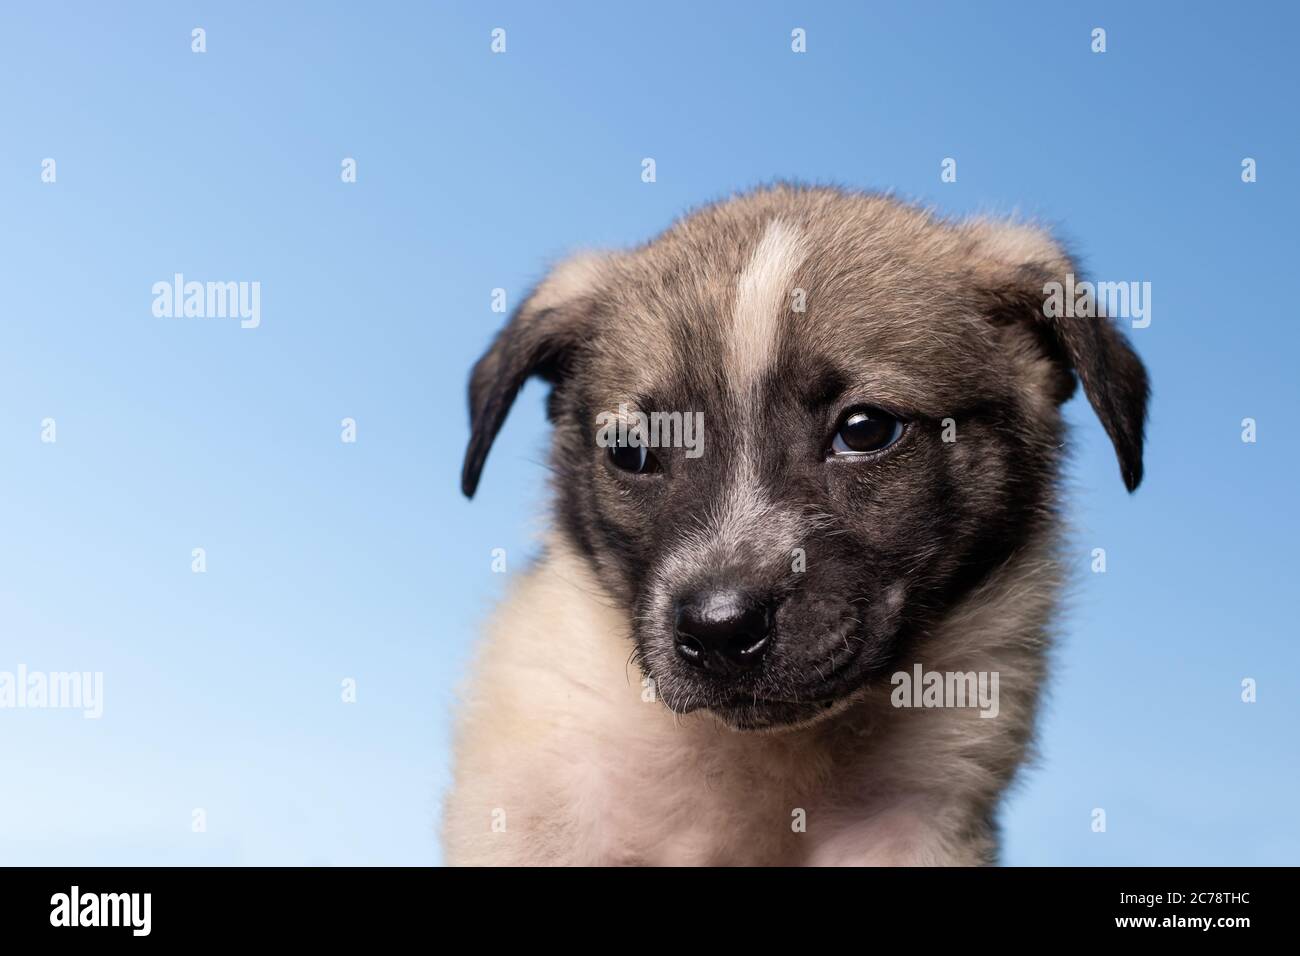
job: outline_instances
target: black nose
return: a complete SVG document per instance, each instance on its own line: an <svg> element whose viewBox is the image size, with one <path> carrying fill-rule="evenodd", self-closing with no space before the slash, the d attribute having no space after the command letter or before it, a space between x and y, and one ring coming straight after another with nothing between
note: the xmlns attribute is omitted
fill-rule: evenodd
<svg viewBox="0 0 1300 956"><path fill-rule="evenodd" d="M723 674L735 674L750 668L759 662L768 644L771 627L771 611L769 606L734 590L714 590L694 595L678 603L675 615L675 644L678 655L696 667Z"/></svg>

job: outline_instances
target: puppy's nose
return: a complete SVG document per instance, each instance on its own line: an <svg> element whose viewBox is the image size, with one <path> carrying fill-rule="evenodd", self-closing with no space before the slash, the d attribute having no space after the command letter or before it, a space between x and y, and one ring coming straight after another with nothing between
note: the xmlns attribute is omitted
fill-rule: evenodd
<svg viewBox="0 0 1300 956"><path fill-rule="evenodd" d="M734 590L713 590L691 596L679 602L676 608L674 634L677 653L689 663L702 669L728 675L739 673L752 667L760 661L768 644L771 627L771 607Z"/></svg>

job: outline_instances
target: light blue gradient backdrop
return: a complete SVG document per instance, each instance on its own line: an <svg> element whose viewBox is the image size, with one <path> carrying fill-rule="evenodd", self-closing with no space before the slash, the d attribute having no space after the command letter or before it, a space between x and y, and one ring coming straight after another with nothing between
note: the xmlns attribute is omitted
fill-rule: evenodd
<svg viewBox="0 0 1300 956"><path fill-rule="evenodd" d="M4 5L0 42L0 669L104 671L106 713L98 722L64 711L0 711L0 863L436 863L435 813L449 770L449 713L480 619L508 581L490 572L490 549L505 546L516 570L533 547L544 493L542 388L529 386L500 438L474 504L458 495L466 372L503 318L489 310L490 289L505 286L513 302L566 250L642 241L690 206L778 176L894 190L954 213L1015 210L1057 224L1097 277L1153 283L1153 324L1132 334L1156 386L1144 487L1130 499L1101 429L1084 404L1072 403L1073 599L1042 728L1040 767L1026 775L1004 812L1007 863L1291 863L1300 862L1296 594L1297 241L1296 13L1268 5L1134 4L815 4L802 13L767 4L116 4ZM260 280L263 324L153 318L151 285L178 272L197 280ZM508 29L508 54L489 55L489 31ZM1089 573L1090 548L1107 548L1109 573ZM1109 30L1109 53L1089 52L1091 27ZM1259 183L1239 181L1243 156L1259 160ZM342 157L358 159L359 183L340 183ZM939 183L944 156L958 158L959 182ZM358 680L359 703L340 704L342 678ZM1239 682L1258 679L1259 703L1241 704ZM808 54L789 52L794 26L808 29ZM207 548L208 573L190 573L191 548ZM190 53L192 27L207 28L208 53ZM1258 444L1238 438L1245 416L1259 419ZM338 440L345 415L359 422L355 446ZM57 419L57 444L39 442L42 418ZM644 156L658 160L658 183L639 181ZM1090 832L1091 808L1108 811L1108 833ZM58 184L40 183L43 158L57 159ZM189 831L194 807L207 810L208 832Z"/></svg>

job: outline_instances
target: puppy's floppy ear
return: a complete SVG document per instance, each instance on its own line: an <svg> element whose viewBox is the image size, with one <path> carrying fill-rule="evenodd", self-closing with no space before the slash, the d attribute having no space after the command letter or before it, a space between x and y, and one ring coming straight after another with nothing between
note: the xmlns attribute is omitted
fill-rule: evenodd
<svg viewBox="0 0 1300 956"><path fill-rule="evenodd" d="M574 349L583 341L590 327L591 318L610 259L604 256L587 254L574 257L558 265L523 301L472 370L469 386L471 435L463 466L461 487L467 498L474 495L487 454L521 387L534 374L554 383L564 374Z"/></svg>
<svg viewBox="0 0 1300 956"><path fill-rule="evenodd" d="M1076 376L1116 450L1124 483L1130 493L1137 488L1143 476L1143 447L1149 388L1146 369L1112 318L1101 315L1048 317L1044 308L1049 283L1065 284L1067 274L1075 274L1074 264L1060 246L1043 230L1021 224L978 222L966 226L975 243L975 281L993 322L1018 325L1029 331L1065 374ZM1055 396L1059 402L1069 398L1075 389L1072 376Z"/></svg>

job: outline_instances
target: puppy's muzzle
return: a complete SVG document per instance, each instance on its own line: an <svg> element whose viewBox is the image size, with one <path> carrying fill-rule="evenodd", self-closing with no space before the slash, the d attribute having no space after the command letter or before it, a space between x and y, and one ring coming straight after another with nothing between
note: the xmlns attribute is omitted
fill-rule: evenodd
<svg viewBox="0 0 1300 956"><path fill-rule="evenodd" d="M723 676L731 676L753 668L761 661L770 643L773 613L772 603L761 601L738 590L716 589L691 595L677 603L674 618L674 643L678 656L694 667Z"/></svg>

